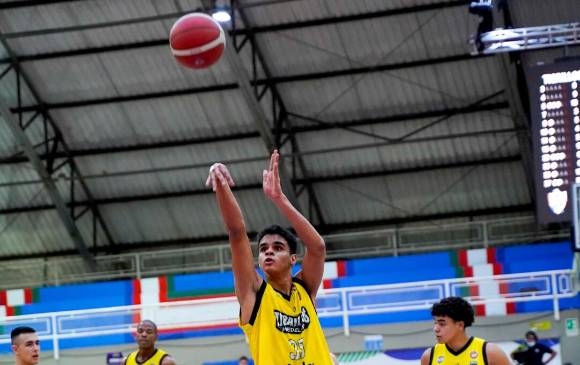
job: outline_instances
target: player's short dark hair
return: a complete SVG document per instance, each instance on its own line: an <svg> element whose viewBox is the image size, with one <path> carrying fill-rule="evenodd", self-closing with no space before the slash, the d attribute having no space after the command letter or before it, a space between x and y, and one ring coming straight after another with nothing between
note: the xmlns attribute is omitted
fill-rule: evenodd
<svg viewBox="0 0 580 365"><path fill-rule="evenodd" d="M525 337L531 336L534 337L535 340L538 341L538 337L536 333L535 332L530 330L525 333Z"/></svg>
<svg viewBox="0 0 580 365"><path fill-rule="evenodd" d="M273 225L266 228L259 232L257 236L257 241L259 245L261 239L266 235L273 234L277 234L285 239L289 247L291 254L295 254L297 247L297 239L295 235L288 230L278 225Z"/></svg>
<svg viewBox="0 0 580 365"><path fill-rule="evenodd" d="M13 329L12 328L11 335L11 344L15 345L15 340L19 335L24 334L32 333L36 333L36 330L31 327L25 326L20 326Z"/></svg>
<svg viewBox="0 0 580 365"><path fill-rule="evenodd" d="M472 305L462 298L458 297L449 297L443 299L439 302L433 305L431 311L432 316L446 316L456 321L463 321L466 328L472 325L474 321L474 311Z"/></svg>
<svg viewBox="0 0 580 365"><path fill-rule="evenodd" d="M244 360L249 361L249 360L246 356L242 356L237 360L240 361Z"/></svg>
<svg viewBox="0 0 580 365"><path fill-rule="evenodd" d="M155 333L159 332L158 331L157 326L152 320L146 319L140 322L138 326L142 325L140 324L146 324L144 323L150 324L153 328Z"/></svg>

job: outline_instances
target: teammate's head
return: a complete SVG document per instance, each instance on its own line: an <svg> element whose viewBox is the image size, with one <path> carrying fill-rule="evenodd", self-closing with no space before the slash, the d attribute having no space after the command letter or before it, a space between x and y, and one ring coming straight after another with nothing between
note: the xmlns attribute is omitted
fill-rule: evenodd
<svg viewBox="0 0 580 365"><path fill-rule="evenodd" d="M238 365L248 365L249 363L249 359L245 356L241 356L238 360Z"/></svg>
<svg viewBox="0 0 580 365"><path fill-rule="evenodd" d="M259 233L257 238L259 254L259 266L267 275L278 272L290 271L292 266L296 261L296 255L297 239L291 232L277 225L273 225L263 230Z"/></svg>
<svg viewBox="0 0 580 365"><path fill-rule="evenodd" d="M35 330L30 327L23 326L14 328L11 332L11 346L16 358L16 364L23 365L33 365L39 363L40 351L40 343Z"/></svg>
<svg viewBox="0 0 580 365"><path fill-rule="evenodd" d="M472 325L474 321L474 312L473 308L468 302L461 298L457 297L450 297L442 299L440 302L434 304L431 311L434 321L434 332L439 343L446 343L459 334L464 334L466 328Z"/></svg>
<svg viewBox="0 0 580 365"><path fill-rule="evenodd" d="M144 349L142 350L150 349L154 348L157 337L157 326L153 321L149 320L144 320L137 325L136 338L138 345L139 349Z"/></svg>

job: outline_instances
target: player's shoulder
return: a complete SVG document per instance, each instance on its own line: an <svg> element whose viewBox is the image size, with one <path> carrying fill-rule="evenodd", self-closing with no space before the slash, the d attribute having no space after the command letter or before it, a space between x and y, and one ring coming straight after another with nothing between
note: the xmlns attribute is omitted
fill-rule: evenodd
<svg viewBox="0 0 580 365"><path fill-rule="evenodd" d="M170 355L166 353L163 358L161 362L160 361L160 365L176 365L176 362L174 358Z"/></svg>
<svg viewBox="0 0 580 365"><path fill-rule="evenodd" d="M434 347L428 347L423 353L421 357L421 365L426 365L431 364L434 351L435 350Z"/></svg>

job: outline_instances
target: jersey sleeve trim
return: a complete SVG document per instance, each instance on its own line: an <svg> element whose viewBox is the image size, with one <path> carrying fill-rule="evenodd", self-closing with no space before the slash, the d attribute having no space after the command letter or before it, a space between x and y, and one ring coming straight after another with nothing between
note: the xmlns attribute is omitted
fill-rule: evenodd
<svg viewBox="0 0 580 365"><path fill-rule="evenodd" d="M161 365L163 361L169 354L164 354L159 361L159 365Z"/></svg>
<svg viewBox="0 0 580 365"><path fill-rule="evenodd" d="M305 290L310 297L311 293L311 292L307 285L306 286L305 282L300 279L296 277L294 277L293 276L292 281L301 285Z"/></svg>
<svg viewBox="0 0 580 365"><path fill-rule="evenodd" d="M432 347L431 348L429 359L429 365L433 365L433 360L435 351L435 347L434 346Z"/></svg>
<svg viewBox="0 0 580 365"><path fill-rule="evenodd" d="M255 302L250 319L248 323L251 325L253 325L256 319L261 302L267 284L265 280L263 280L261 285L259 289L256 293L256 298Z"/></svg>
<svg viewBox="0 0 580 365"><path fill-rule="evenodd" d="M484 365L488 365L487 352L487 346L488 342L486 341L485 340L482 346L482 353Z"/></svg>

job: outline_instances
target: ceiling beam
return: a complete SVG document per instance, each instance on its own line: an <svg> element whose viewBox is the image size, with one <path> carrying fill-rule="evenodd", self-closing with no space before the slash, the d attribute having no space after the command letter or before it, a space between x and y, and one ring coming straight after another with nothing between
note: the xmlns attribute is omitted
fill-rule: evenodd
<svg viewBox="0 0 580 365"><path fill-rule="evenodd" d="M376 177L383 177L401 174L408 174L441 170L508 163L521 162L521 155L512 155L512 156L466 161L461 161L449 164L438 164L416 167L393 169L383 169L362 173L341 175L325 176L314 176L308 178L311 183L319 183L332 181L360 179ZM204 188L193 190L127 196L111 198L95 199L94 202L98 205L119 204L144 201L185 197L189 197L201 195L214 194L210 190ZM33 206L0 209L0 215L11 214L16 214L54 209L55 205L50 204ZM242 191L263 189L261 183L257 183L238 186L234 187L234 191ZM305 183L308 181L299 178L292 181L292 183ZM80 207L85 206L88 202L78 201L75 207Z"/></svg>
<svg viewBox="0 0 580 365"><path fill-rule="evenodd" d="M465 211L457 211L408 217L404 218L396 218L355 222L333 223L328 225L331 229L328 234L344 232L345 230L356 229L383 228L408 223L426 222L446 219L461 218L471 218L499 214L522 213L534 213L534 206L531 204L520 204ZM225 243L229 238L225 235L218 236L194 237L185 237L174 239L155 241L147 241L127 243L117 243L118 253L141 252L145 250L158 250L160 246L166 249L183 248L198 244ZM75 254L74 250L60 250L29 254L0 256L0 261L9 261L58 257L67 256L71 256ZM105 254L110 253L109 247L97 247L99 248L89 250L94 254ZM248 232L249 237L255 237L258 232Z"/></svg>
<svg viewBox="0 0 580 365"><path fill-rule="evenodd" d="M60 3L71 3L75 2L86 1L87 0L22 0L18 1L13 1L0 3L0 10L14 9L28 7L34 7L38 6L55 4Z"/></svg>
<svg viewBox="0 0 580 365"><path fill-rule="evenodd" d="M89 268L93 269L97 266L92 255L88 250L87 245L73 218L67 209L66 204L57 187L55 182L38 156L33 144L25 133L20 127L18 119L12 114L3 98L0 98L0 114L5 123L11 131L15 139L24 151L33 168L40 178L44 188L53 203L52 209L56 209L58 215L65 229L76 248L77 252ZM87 206L91 202L86 202Z"/></svg>
<svg viewBox="0 0 580 365"><path fill-rule="evenodd" d="M373 118L336 122L329 122L325 124L319 124L292 126L291 130L287 128L282 128L282 133L303 133L329 130L347 127L349 128L416 120L442 117L450 114L454 115L460 115L481 112L491 112L509 108L509 103L505 101L500 102L476 105L468 105L463 107L443 109L423 112L416 112L404 113ZM249 131L240 133L210 137L198 137L168 141L149 143L145 143L134 145L83 149L70 151L71 156L78 157L151 150L211 143L216 143L234 140L250 139L260 137L259 132L255 131ZM0 165L7 164L24 163L29 160L24 156L11 156L11 157L0 159ZM66 157L62 152L58 152L50 157L59 158L64 158ZM40 153L39 157L44 160L49 156Z"/></svg>
<svg viewBox="0 0 580 365"><path fill-rule="evenodd" d="M292 123L288 116L288 110L280 92L276 84L271 81L273 76L265 57L257 40L253 33L246 38L250 44L252 55L251 59L253 66L253 74L254 78L258 77L258 67L262 70L271 96L272 108L271 114L274 128L270 128L270 124L267 121L266 126L273 143L273 147L280 149L284 148L284 143L281 138L282 136L280 132L281 127L287 125L291 127ZM284 159L280 161L280 171L282 187L289 196L292 197L291 201L296 209L301 210L297 196L298 187L292 181L290 172L294 178L297 173L298 166L302 175L308 176L309 172L303 158L300 154L300 147L293 132L289 132L287 136L289 140L293 154L290 160ZM324 230L325 220L316 191L310 183L304 184L308 197L308 207L314 209L302 210L302 214L308 217L312 224L318 223ZM237 3L233 2L234 9L239 15L239 19L246 27L250 27L250 22L243 8L236 7ZM259 105L258 90L254 86L250 79L247 79L246 86L253 97ZM244 65L240 62L238 66L242 68L241 72L245 71ZM242 47L241 44L237 54L241 57L241 51ZM236 38L230 37L233 41L234 47L236 44ZM234 18L233 25L234 30L237 23Z"/></svg>
<svg viewBox="0 0 580 365"><path fill-rule="evenodd" d="M70 101L66 101L53 103L45 103L10 109L15 113L20 113L33 112L47 110L75 108L107 104L113 104L163 98L183 96L222 91L237 89L238 85L235 83L229 83L225 84L218 84L209 86L159 92L119 96Z"/></svg>

